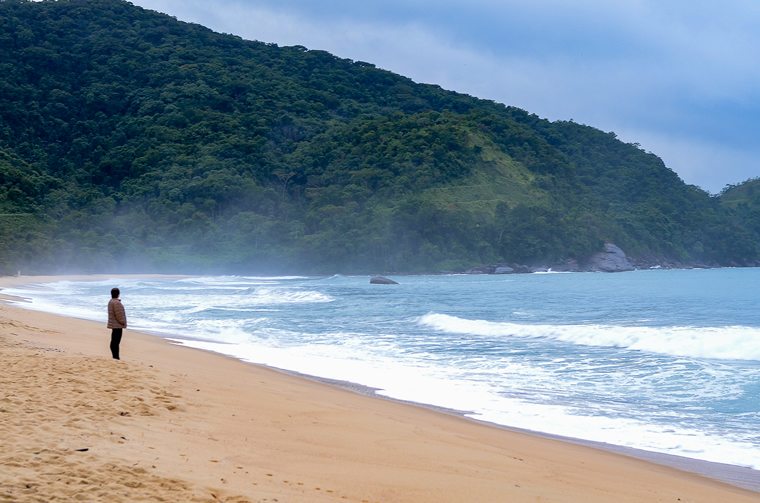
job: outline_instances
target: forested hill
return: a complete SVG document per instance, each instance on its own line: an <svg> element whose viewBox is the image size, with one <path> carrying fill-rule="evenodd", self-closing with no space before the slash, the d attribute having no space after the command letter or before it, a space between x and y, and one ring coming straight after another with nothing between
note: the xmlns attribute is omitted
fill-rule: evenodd
<svg viewBox="0 0 760 503"><path fill-rule="evenodd" d="M575 258L580 264L607 241L616 243L640 264L691 263L746 265L760 262L759 193L733 205L683 182L656 156L594 128L570 122L550 122L522 110L421 84L366 63L341 59L322 51L247 41L114 0L36 2L0 0L0 271L139 270L198 272L407 272L457 270L484 263L552 264Z"/></svg>

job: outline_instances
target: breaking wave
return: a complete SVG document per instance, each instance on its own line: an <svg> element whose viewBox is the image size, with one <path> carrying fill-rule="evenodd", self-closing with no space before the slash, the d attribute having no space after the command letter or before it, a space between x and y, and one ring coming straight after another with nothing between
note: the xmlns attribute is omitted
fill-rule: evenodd
<svg viewBox="0 0 760 503"><path fill-rule="evenodd" d="M439 313L430 313L419 318L419 323L423 326L447 333L493 337L541 338L588 346L615 347L678 356L731 360L760 360L760 328L740 326L705 327L678 326L655 327L600 325L596 324L582 325L538 325L466 319Z"/></svg>

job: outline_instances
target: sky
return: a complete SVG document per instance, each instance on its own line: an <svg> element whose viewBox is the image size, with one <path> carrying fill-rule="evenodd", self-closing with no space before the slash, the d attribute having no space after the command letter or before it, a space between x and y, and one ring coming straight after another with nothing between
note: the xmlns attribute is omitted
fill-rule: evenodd
<svg viewBox="0 0 760 503"><path fill-rule="evenodd" d="M754 0L529 0L141 0L131 0L136 5L251 40L323 50L343 58L365 61L420 82L518 107L550 120L571 120L616 133L619 138L660 156L683 180L715 194L728 185L760 176L760 0Z"/></svg>

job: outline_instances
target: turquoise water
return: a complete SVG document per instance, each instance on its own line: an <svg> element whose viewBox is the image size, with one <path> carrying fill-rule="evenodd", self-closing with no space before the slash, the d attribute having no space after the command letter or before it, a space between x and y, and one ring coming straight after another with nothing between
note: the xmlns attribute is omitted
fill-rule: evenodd
<svg viewBox="0 0 760 503"><path fill-rule="evenodd" d="M16 288L3 292L33 299L30 308L104 321L110 287L119 285L132 328L156 333L186 345L236 356L240 359L325 378L344 380L379 389L381 395L459 410L473 418L531 430L760 469L760 269L638 271L614 274L586 273L495 276L396 276L401 285L370 285L367 277L194 277L178 280L160 279L49 283L43 288Z"/></svg>

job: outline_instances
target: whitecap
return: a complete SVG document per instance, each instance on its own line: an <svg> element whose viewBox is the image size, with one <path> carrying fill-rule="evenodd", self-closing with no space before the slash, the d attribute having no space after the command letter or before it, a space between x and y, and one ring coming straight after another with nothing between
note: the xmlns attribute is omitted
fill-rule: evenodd
<svg viewBox="0 0 760 503"><path fill-rule="evenodd" d="M676 356L733 360L760 360L760 328L741 326L708 327L674 326L657 327L647 326L622 326L591 324L585 325L536 325L468 319L437 313L431 313L421 317L418 322L422 325L443 332L480 336L499 337L543 338L581 345L592 346L615 347Z"/></svg>

